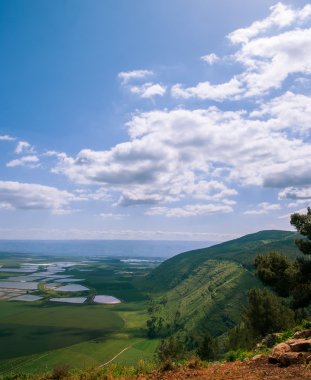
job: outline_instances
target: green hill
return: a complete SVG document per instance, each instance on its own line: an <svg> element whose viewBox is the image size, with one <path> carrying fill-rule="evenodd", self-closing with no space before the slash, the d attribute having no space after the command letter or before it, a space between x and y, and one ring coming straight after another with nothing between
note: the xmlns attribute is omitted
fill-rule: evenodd
<svg viewBox="0 0 311 380"><path fill-rule="evenodd" d="M183 326L186 330L197 334L207 330L214 335L220 335L236 324L239 320L243 307L246 303L248 290L255 286L262 286L253 273L253 262L256 255L276 251L280 251L291 257L296 257L299 253L294 242L298 235L292 232L272 230L273 231L262 231L210 247L180 254L164 262L150 273L143 281L142 286L149 291L159 305L154 309L156 318L163 318L165 325L173 325L177 323ZM179 318L176 323L176 314ZM163 304L163 296L165 296L165 301Z"/></svg>

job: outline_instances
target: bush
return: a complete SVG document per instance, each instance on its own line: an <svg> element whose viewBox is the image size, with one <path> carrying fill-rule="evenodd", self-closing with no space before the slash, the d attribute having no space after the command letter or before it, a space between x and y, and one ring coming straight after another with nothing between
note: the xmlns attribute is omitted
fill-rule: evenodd
<svg viewBox="0 0 311 380"><path fill-rule="evenodd" d="M171 362L177 361L183 359L185 356L184 346L182 341L176 336L172 336L164 340L162 340L156 351L156 355L157 359L160 363Z"/></svg>
<svg viewBox="0 0 311 380"><path fill-rule="evenodd" d="M55 367L52 372L52 379L55 380L60 380L64 379L69 376L69 366L67 365L62 365Z"/></svg>
<svg viewBox="0 0 311 380"><path fill-rule="evenodd" d="M218 353L218 344L216 339L214 339L209 333L204 336L203 341L199 345L198 350L198 354L201 359L206 360L215 360L216 357Z"/></svg>
<svg viewBox="0 0 311 380"><path fill-rule="evenodd" d="M225 360L230 362L237 361L244 361L244 360L253 356L254 356L254 352L248 351L241 349L237 349L239 350L232 350L226 353L225 356Z"/></svg>

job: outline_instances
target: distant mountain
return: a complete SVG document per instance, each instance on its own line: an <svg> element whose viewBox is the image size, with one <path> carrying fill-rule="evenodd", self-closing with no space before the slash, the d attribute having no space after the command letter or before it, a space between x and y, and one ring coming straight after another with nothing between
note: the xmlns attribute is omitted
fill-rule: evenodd
<svg viewBox="0 0 311 380"><path fill-rule="evenodd" d="M300 254L294 242L299 235L289 231L267 230L248 235L210 247L182 253L164 262L155 269L146 277L141 285L151 293L155 299L166 298L165 308L159 309L166 323L172 323L177 313L180 317L180 322L187 330L198 333L208 329L213 335L219 335L238 323L243 307L246 303L248 290L255 286L262 286L253 273L253 262L256 255L276 251L280 251L291 257L296 257Z"/></svg>

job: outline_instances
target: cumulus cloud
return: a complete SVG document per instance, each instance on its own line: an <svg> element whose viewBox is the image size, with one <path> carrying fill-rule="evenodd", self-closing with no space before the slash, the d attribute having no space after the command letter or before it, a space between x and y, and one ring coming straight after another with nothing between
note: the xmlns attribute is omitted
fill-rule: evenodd
<svg viewBox="0 0 311 380"><path fill-rule="evenodd" d="M228 82L220 84L212 84L208 81L200 83L193 87L184 88L181 84L177 84L172 87L171 92L172 96L177 98L181 98L188 99L192 97L196 97L200 99L210 99L218 101L222 101L230 97L235 97L243 92L242 84L237 78L233 78Z"/></svg>
<svg viewBox="0 0 311 380"><path fill-rule="evenodd" d="M147 70L135 70L131 71L121 72L118 74L118 77L121 81L122 84L126 84L132 80L143 79L149 76L151 76L153 75L153 71Z"/></svg>
<svg viewBox="0 0 311 380"><path fill-rule="evenodd" d="M294 187L288 187L283 190L279 192L279 198L281 199L300 200L311 200L311 187L300 188Z"/></svg>
<svg viewBox="0 0 311 380"><path fill-rule="evenodd" d="M272 211L280 210L281 208L282 207L278 204L265 202L261 202L263 203L258 204L255 209L248 210L244 212L244 215L258 215L267 214L271 212Z"/></svg>
<svg viewBox="0 0 311 380"><path fill-rule="evenodd" d="M128 206L136 204L155 204L163 202L172 202L188 197L199 199L217 201L227 199L236 195L237 191L219 179L215 180L210 174L213 169L213 161L226 160L231 153L221 153L222 148L226 150L229 140L221 140L221 136L217 137L218 133L230 134L227 138L233 138L234 132L231 124L221 131L217 123L237 116L233 113L224 116L219 110L213 108L208 110L187 111L189 110L157 111L136 115L128 124L131 140L118 145L107 151L82 150L76 157L61 156L53 172L65 174L73 182L84 184L98 184L113 192L121 192L117 205ZM236 136L236 149L241 145ZM214 137L218 140L213 143Z"/></svg>
<svg viewBox="0 0 311 380"><path fill-rule="evenodd" d="M67 191L56 189L58 188L36 184L15 182L11 181L0 181L0 207L3 208L30 210L50 210L56 213L61 211L73 201L79 200L79 198Z"/></svg>
<svg viewBox="0 0 311 380"><path fill-rule="evenodd" d="M311 132L311 97L301 94L296 94L288 90L286 93L279 97L274 98L271 100L262 104L259 110L251 111L251 117L258 118L269 117L269 126L274 129L284 130L288 127L292 133L293 132L303 135L307 132Z"/></svg>
<svg viewBox="0 0 311 380"><path fill-rule="evenodd" d="M16 138L8 135L0 135L0 141L14 141L15 139Z"/></svg>
<svg viewBox="0 0 311 380"><path fill-rule="evenodd" d="M245 88L244 97L256 96L267 93L271 89L275 89L280 88L285 79L287 79L289 75L299 73L309 74L311 71L311 29L296 29L274 36L264 37L253 40L244 45L235 55L235 59L246 67L246 71L237 78L243 83Z"/></svg>
<svg viewBox="0 0 311 380"><path fill-rule="evenodd" d="M133 86L129 89L132 93L136 94L142 98L151 98L155 96L162 96L164 95L166 91L166 87L160 84L156 83L149 82L139 86Z"/></svg>
<svg viewBox="0 0 311 380"><path fill-rule="evenodd" d="M216 101L222 101L226 99L234 100L265 95L273 89L279 89L287 78L294 74L307 75L311 73L311 28L305 25L311 21L311 4L299 9L294 9L281 3L279 3L272 8L269 16L263 20L253 23L250 27L236 30L229 34L228 38L235 46L237 50L230 58L234 61L241 64L242 71L234 75L228 82L213 84L209 81L201 82L191 87L185 87L178 84L173 87L172 93L173 97L185 98L212 99Z"/></svg>
<svg viewBox="0 0 311 380"><path fill-rule="evenodd" d="M219 60L219 57L214 53L210 53L212 54L205 55L201 57L201 61L202 60L210 65L212 65Z"/></svg>
<svg viewBox="0 0 311 380"><path fill-rule="evenodd" d="M19 141L15 149L15 153L17 154L28 153L35 153L34 147L29 143L26 141Z"/></svg>
<svg viewBox="0 0 311 380"><path fill-rule="evenodd" d="M138 113L127 123L130 140L105 151L95 151L87 149L80 151L76 157L70 157L64 154L58 156L58 162L52 171L66 175L73 182L83 184L96 184L110 192L121 193L117 205L128 206L139 204L147 204L154 205L165 202L174 202L187 198L227 202L237 194L236 184L275 187L279 188L310 183L311 147L309 142L287 135L287 124L281 130L281 121L285 117L283 113L274 113L271 119L258 119L244 111L223 111L214 106L206 109L191 110L179 109L168 111L155 111Z"/></svg>
<svg viewBox="0 0 311 380"><path fill-rule="evenodd" d="M311 16L311 5L307 5L301 9L294 9L289 6L280 2L270 8L271 13L268 17L262 20L252 23L249 27L236 30L229 34L228 37L231 42L235 44L246 43L251 39L252 39L274 27L276 27L278 30L282 28L288 27L296 23L301 23L307 21Z"/></svg>
<svg viewBox="0 0 311 380"><path fill-rule="evenodd" d="M177 218L212 214L219 213L228 213L233 212L232 207L228 205L216 204L197 204L193 205L188 205L181 207L172 208L166 207L154 207L149 209L146 213L146 215L157 215L169 217L177 217Z"/></svg>
<svg viewBox="0 0 311 380"><path fill-rule="evenodd" d="M8 167L12 167L23 166L31 168L35 168L39 166L40 166L39 159L37 156L33 155L30 155L22 157L19 159L15 159L10 161L5 165Z"/></svg>

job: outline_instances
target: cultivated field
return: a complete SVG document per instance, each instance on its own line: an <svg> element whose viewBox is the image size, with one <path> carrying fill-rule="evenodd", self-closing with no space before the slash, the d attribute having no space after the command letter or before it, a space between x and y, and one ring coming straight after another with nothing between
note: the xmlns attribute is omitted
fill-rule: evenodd
<svg viewBox="0 0 311 380"><path fill-rule="evenodd" d="M5 348L0 350L0 374L5 375L11 372L28 372L41 371L64 365L75 367L102 366L112 361L127 364L135 364L141 358L152 358L158 341L147 341L145 332L146 312L146 295L136 288L133 280L149 272L157 264L153 262L128 261L120 259L106 258L91 260L75 259L66 264L58 258L36 256L35 258L4 255L0 256L0 281L2 300L0 300L0 346ZM75 291L66 290L68 285L79 285L88 289L79 288ZM55 302L55 298L62 298L66 302ZM96 300L113 303L98 304ZM34 297L42 297L37 301L31 301ZM30 301L13 300L20 299L29 299ZM36 284L36 286L28 286L24 284Z"/></svg>

